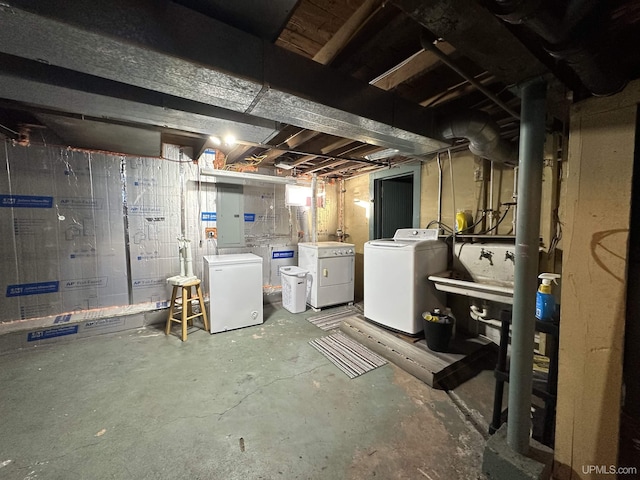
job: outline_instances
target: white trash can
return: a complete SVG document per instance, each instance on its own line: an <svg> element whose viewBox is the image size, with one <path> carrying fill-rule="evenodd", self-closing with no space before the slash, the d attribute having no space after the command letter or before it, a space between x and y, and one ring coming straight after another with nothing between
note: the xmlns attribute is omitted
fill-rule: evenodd
<svg viewBox="0 0 640 480"><path fill-rule="evenodd" d="M299 267L293 266L285 266L280 267L282 290L282 297L283 307L291 313L301 313L306 311L306 299L307 279L308 271Z"/></svg>

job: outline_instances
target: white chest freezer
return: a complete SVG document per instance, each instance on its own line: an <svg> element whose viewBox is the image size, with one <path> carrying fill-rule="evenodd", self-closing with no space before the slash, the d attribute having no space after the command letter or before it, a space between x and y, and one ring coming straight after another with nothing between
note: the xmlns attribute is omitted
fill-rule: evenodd
<svg viewBox="0 0 640 480"><path fill-rule="evenodd" d="M262 257L252 254L227 254L223 255L204 256L204 288L209 294L209 307L208 311L211 333L216 333L263 323Z"/></svg>

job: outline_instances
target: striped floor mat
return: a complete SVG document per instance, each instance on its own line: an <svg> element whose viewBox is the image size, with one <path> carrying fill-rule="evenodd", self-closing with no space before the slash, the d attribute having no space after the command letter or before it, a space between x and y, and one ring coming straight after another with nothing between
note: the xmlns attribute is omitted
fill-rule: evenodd
<svg viewBox="0 0 640 480"><path fill-rule="evenodd" d="M345 307L341 307L324 312L317 315L314 315L307 318L308 321L323 330L328 331L338 328L343 319L358 313L358 310L354 307L349 306Z"/></svg>
<svg viewBox="0 0 640 480"><path fill-rule="evenodd" d="M383 365L387 364L386 360L341 332L327 336L312 340L309 343L333 363L350 378L354 378Z"/></svg>

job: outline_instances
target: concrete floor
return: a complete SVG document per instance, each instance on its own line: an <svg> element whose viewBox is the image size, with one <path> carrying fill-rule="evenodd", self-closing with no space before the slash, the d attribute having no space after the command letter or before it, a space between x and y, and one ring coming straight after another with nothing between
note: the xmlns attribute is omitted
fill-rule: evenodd
<svg viewBox="0 0 640 480"><path fill-rule="evenodd" d="M25 480L48 479L372 479L479 479L485 441L445 392L433 389L391 364L351 380L306 342L327 334L304 319L315 312L293 315L278 306L266 307L264 325L214 335L192 329L185 344L176 336L165 337L159 326L41 346L0 356L0 478Z"/></svg>

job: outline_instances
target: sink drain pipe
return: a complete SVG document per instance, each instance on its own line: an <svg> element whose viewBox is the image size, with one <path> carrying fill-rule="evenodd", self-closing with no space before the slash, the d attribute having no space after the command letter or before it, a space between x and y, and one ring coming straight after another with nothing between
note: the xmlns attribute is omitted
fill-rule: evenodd
<svg viewBox="0 0 640 480"><path fill-rule="evenodd" d="M512 351L509 381L509 416L507 424L507 442L511 449L518 453L526 455L529 449L531 422L530 414L533 371L533 357L535 326L535 306L537 285L541 194L545 133L546 83L542 78L536 78L520 85L521 110L519 157L518 201L514 281L513 311L512 318Z"/></svg>

